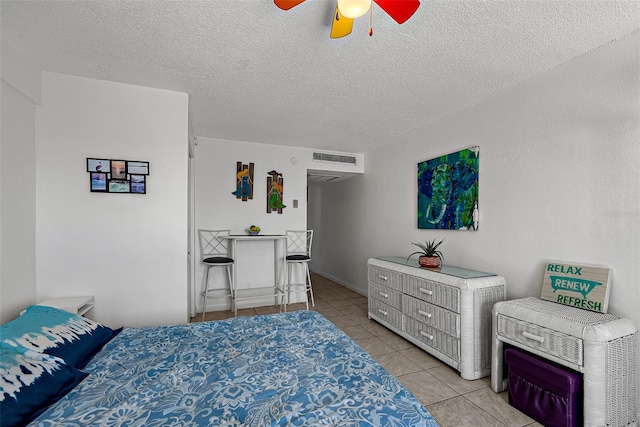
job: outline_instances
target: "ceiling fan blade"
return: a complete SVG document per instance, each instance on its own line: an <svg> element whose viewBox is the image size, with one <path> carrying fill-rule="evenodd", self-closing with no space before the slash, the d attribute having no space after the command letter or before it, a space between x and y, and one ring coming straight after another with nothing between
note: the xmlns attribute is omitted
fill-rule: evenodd
<svg viewBox="0 0 640 427"><path fill-rule="evenodd" d="M306 0L274 0L275 5L284 10L288 10L296 6L305 1Z"/></svg>
<svg viewBox="0 0 640 427"><path fill-rule="evenodd" d="M332 38L340 38L349 35L352 31L354 19L351 19L343 16L339 11L337 6L334 13L332 26L330 36Z"/></svg>
<svg viewBox="0 0 640 427"><path fill-rule="evenodd" d="M402 24L412 16L418 8L420 4L419 0L372 0L377 4L399 24Z"/></svg>

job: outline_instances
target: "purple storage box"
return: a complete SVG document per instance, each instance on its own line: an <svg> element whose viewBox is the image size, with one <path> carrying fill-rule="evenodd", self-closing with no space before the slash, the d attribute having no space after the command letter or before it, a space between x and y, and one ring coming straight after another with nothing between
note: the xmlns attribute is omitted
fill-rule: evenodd
<svg viewBox="0 0 640 427"><path fill-rule="evenodd" d="M571 427L578 426L582 409L579 394L581 387L580 374L575 372L563 369L542 360L538 359L512 348L507 348L505 352L505 361L509 366L508 381L508 390L509 404L547 427Z"/></svg>

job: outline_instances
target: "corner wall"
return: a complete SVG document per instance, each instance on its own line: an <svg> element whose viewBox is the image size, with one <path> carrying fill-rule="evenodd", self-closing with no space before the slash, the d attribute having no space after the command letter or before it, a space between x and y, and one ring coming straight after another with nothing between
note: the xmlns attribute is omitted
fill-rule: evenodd
<svg viewBox="0 0 640 427"><path fill-rule="evenodd" d="M187 323L188 319L187 306L188 95L183 93L50 73L42 73L42 104L36 111L36 146L37 300L76 295L95 295L94 319L114 327ZM150 161L146 195L91 193L86 164L87 157Z"/></svg>
<svg viewBox="0 0 640 427"><path fill-rule="evenodd" d="M36 229L35 218L36 212L35 153L35 105L40 102L40 70L20 56L12 47L3 41L1 48L0 115L1 119L0 152L0 324L18 316L21 310L36 302Z"/></svg>
<svg viewBox="0 0 640 427"><path fill-rule="evenodd" d="M321 219L325 239L332 242L330 251L323 251L323 259L316 258L315 270L366 294L367 285L366 262L369 257L389 255L407 255L415 249L410 242L446 238L442 247L446 263L477 270L494 272L507 278L508 299L540 295L545 260L607 265L614 270L609 311L631 319L640 327L640 313L636 307L640 298L640 171L640 32L636 33L569 62L518 87L366 154L367 174L346 181L321 185L321 212L313 216ZM472 146L480 145L479 231L475 232L417 230L416 162Z"/></svg>

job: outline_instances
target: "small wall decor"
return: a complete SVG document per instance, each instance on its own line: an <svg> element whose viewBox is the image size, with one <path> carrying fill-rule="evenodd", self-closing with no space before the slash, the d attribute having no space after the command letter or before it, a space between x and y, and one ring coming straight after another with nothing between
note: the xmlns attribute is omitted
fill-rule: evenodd
<svg viewBox="0 0 640 427"><path fill-rule="evenodd" d="M273 170L268 172L267 183L267 214L276 211L280 214L282 214L282 209L286 207L283 203L283 174Z"/></svg>
<svg viewBox="0 0 640 427"><path fill-rule="evenodd" d="M149 162L91 158L87 158L87 171L90 175L90 192L146 194L146 176L149 175Z"/></svg>
<svg viewBox="0 0 640 427"><path fill-rule="evenodd" d="M554 262L548 262L545 267L545 271L542 288L541 299L588 310L606 313L608 308L612 270L606 267Z"/></svg>
<svg viewBox="0 0 640 427"><path fill-rule="evenodd" d="M463 150L421 162L417 163L418 199L417 216L419 229L437 229L478 230L478 183L479 161L479 146Z"/></svg>
<svg viewBox="0 0 640 427"><path fill-rule="evenodd" d="M253 190L254 168L254 163L250 163L249 165L244 165L240 162L237 162L236 185L236 190L232 194L243 201L247 201L249 199L253 199Z"/></svg>

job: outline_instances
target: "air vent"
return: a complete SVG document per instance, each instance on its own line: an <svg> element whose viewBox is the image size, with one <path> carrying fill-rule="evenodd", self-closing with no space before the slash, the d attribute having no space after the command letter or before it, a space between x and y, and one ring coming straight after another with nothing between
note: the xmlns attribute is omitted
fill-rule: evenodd
<svg viewBox="0 0 640 427"><path fill-rule="evenodd" d="M329 182L337 180L339 180L344 177L340 175L321 174L319 173L310 173L306 176L308 181L323 182Z"/></svg>
<svg viewBox="0 0 640 427"><path fill-rule="evenodd" d="M313 152L313 161L329 162L356 165L356 157L354 156L341 155L335 154Z"/></svg>

